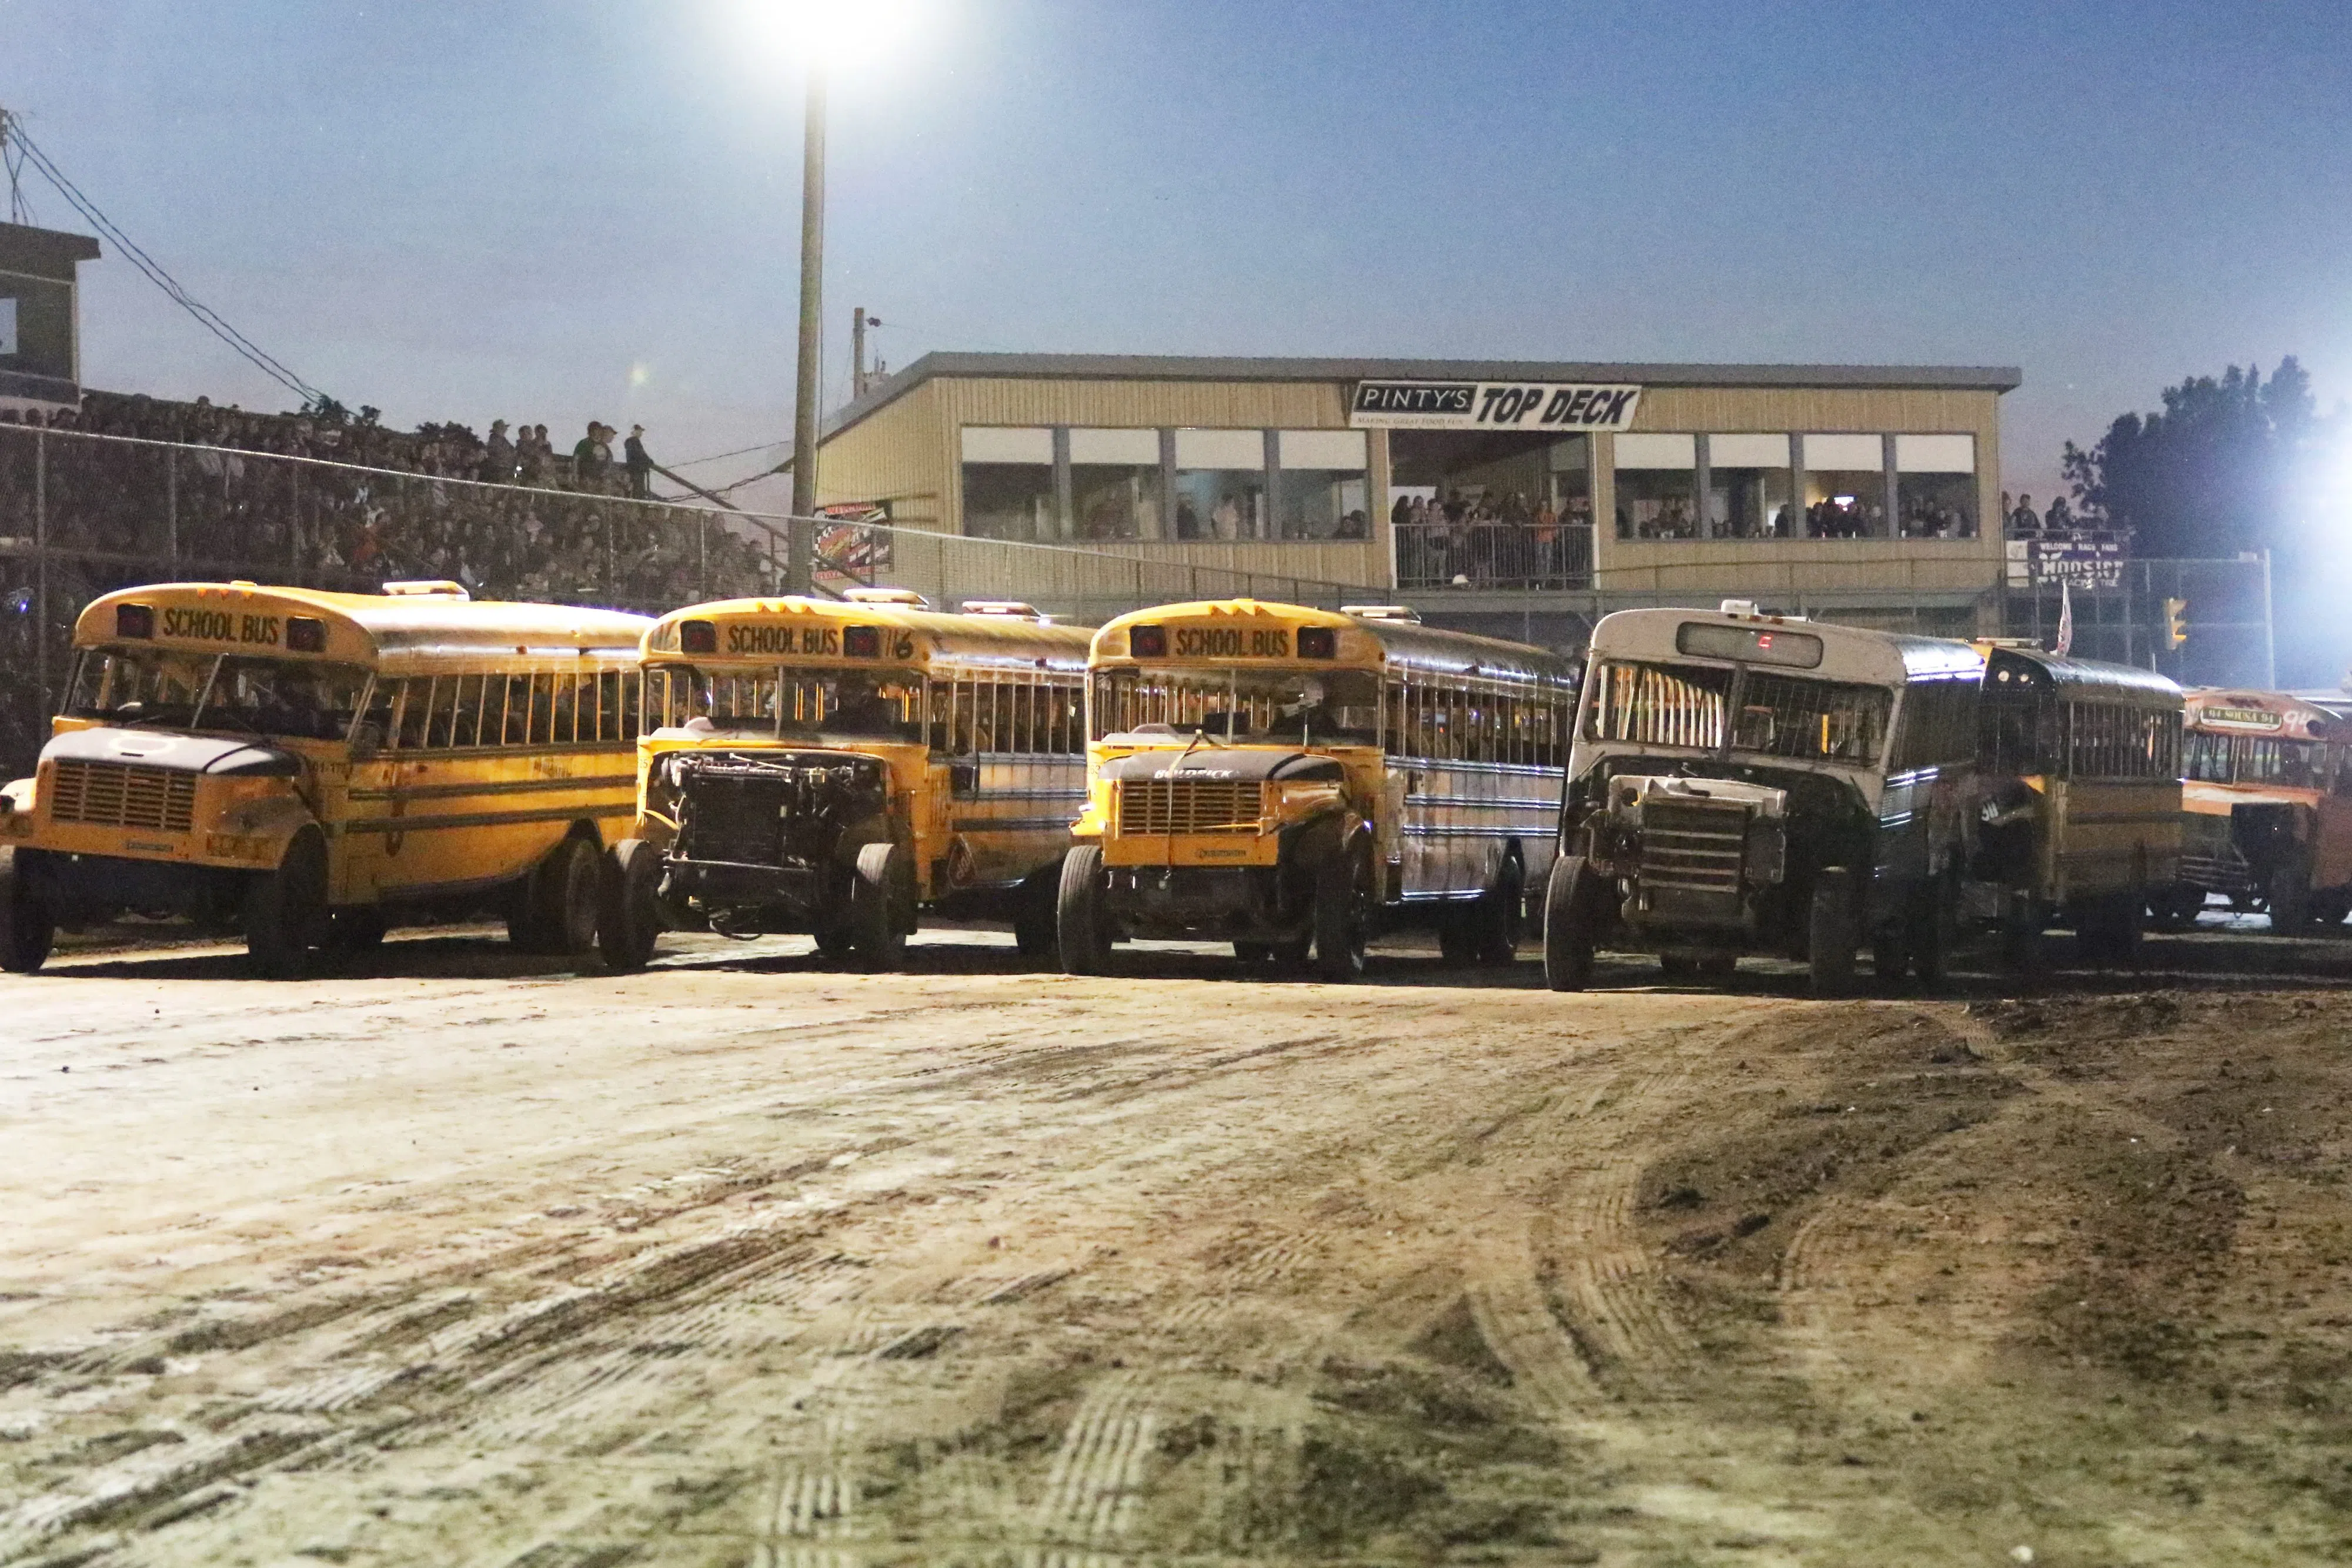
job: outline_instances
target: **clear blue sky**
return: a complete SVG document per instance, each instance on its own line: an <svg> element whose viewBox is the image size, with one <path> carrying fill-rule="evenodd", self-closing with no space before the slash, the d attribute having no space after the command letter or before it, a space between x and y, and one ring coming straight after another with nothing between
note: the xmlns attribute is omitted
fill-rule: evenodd
<svg viewBox="0 0 2352 1568"><path fill-rule="evenodd" d="M2005 405L2008 478L2046 493L2063 438L2087 439L2182 374L2301 354L2326 406L2352 393L2352 10L2338 4L1580 5L1376 0L934 0L921 34L836 89L827 295L831 397L839 400L852 303L882 316L881 351L899 364L930 349L2017 363L2026 382ZM544 420L567 444L588 417L647 423L657 454L681 459L776 436L790 428L800 72L791 57L746 43L748 0L541 5L0 0L0 99L92 196L198 295L310 380L391 420ZM85 379L98 386L278 407L287 401L112 257L85 269ZM63 201L36 186L37 217L75 227Z"/></svg>

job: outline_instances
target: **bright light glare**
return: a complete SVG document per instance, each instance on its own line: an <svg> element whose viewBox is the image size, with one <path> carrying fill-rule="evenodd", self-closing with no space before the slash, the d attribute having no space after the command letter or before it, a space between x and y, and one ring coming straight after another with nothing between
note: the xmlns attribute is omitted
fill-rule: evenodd
<svg viewBox="0 0 2352 1568"><path fill-rule="evenodd" d="M743 0L732 9L742 39L772 60L821 65L829 72L852 71L905 55L922 23L935 21L936 5L919 0Z"/></svg>

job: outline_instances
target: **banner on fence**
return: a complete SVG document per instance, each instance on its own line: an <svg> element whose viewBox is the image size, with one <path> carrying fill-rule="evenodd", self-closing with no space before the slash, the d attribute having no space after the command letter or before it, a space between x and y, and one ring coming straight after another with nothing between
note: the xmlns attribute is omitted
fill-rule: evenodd
<svg viewBox="0 0 2352 1568"><path fill-rule="evenodd" d="M2118 534L2099 532L2009 540L2006 544L2006 576L2011 588L2071 587L2086 590L2114 590L2123 587L2123 564L2126 557L2126 539Z"/></svg>

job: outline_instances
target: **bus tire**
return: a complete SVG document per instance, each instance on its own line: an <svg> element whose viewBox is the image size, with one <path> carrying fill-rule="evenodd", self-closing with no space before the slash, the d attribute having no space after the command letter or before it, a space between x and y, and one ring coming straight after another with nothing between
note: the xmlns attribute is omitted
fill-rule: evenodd
<svg viewBox="0 0 2352 1568"><path fill-rule="evenodd" d="M1813 997L1825 998L1849 996L1853 988L1859 943L1852 873L1842 866L1821 870L1815 880L1808 923L1809 989Z"/></svg>
<svg viewBox="0 0 2352 1568"><path fill-rule="evenodd" d="M624 974L643 968L654 955L661 925L655 897L660 872L660 853L644 841L633 838L618 841L604 859L596 941L606 971Z"/></svg>
<svg viewBox="0 0 2352 1568"><path fill-rule="evenodd" d="M868 842L858 851L851 886L850 922L856 956L868 967L885 969L900 969L905 964L908 919L901 892L900 863L904 859L894 843Z"/></svg>
<svg viewBox="0 0 2352 1568"><path fill-rule="evenodd" d="M251 876L242 903L247 949L255 967L264 978L298 979L310 971L312 950L322 945L328 936L327 859L324 839L316 827L305 826L291 838L277 869Z"/></svg>
<svg viewBox="0 0 2352 1568"><path fill-rule="evenodd" d="M2275 936L2301 935L2311 923L2311 867L2307 852L2299 844L2286 851L2273 868L2269 882L2270 927Z"/></svg>
<svg viewBox="0 0 2352 1568"><path fill-rule="evenodd" d="M1600 897L1593 873L1583 856L1557 856L1547 885L1543 925L1543 961L1547 983L1554 991L1580 991L1590 986L1599 935Z"/></svg>
<svg viewBox="0 0 2352 1568"><path fill-rule="evenodd" d="M1516 962L1519 929L1524 918L1524 869L1516 855L1507 855L1499 868L1496 884L1488 890L1470 911L1472 940L1471 961L1483 966L1507 967Z"/></svg>
<svg viewBox="0 0 2352 1568"><path fill-rule="evenodd" d="M1076 976L1099 975L1108 967L1110 943L1105 907L1101 848L1095 844L1076 844L1066 852L1058 883L1056 932L1058 954L1063 972Z"/></svg>
<svg viewBox="0 0 2352 1568"><path fill-rule="evenodd" d="M1056 928L1057 879L1040 873L1018 889L1013 918L1013 928L1017 953L1026 959L1042 960L1053 957L1055 952Z"/></svg>
<svg viewBox="0 0 2352 1568"><path fill-rule="evenodd" d="M27 875L28 866L19 865L16 846L0 846L0 970L28 974L39 970L51 952L54 941L55 923Z"/></svg>
<svg viewBox="0 0 2352 1568"><path fill-rule="evenodd" d="M533 950L559 956L578 957L595 950L602 879L601 857L596 847L583 838L573 834L558 844L543 861L529 892L534 907L532 923L540 941Z"/></svg>
<svg viewBox="0 0 2352 1568"><path fill-rule="evenodd" d="M1912 971L1923 988L1938 988L1948 981L1950 954L1958 940L1958 894L1953 881L1948 876L1932 879L1919 889L1909 912L1910 932L1908 946Z"/></svg>
<svg viewBox="0 0 2352 1568"><path fill-rule="evenodd" d="M1436 935L1442 962L1448 967L1465 967L1475 962L1477 947L1474 927L1476 913L1476 904L1450 903L1440 907L1437 917Z"/></svg>
<svg viewBox="0 0 2352 1568"><path fill-rule="evenodd" d="M1915 894L1874 932L1871 946L1874 974L1879 989L1900 989L1910 973L1915 956L1913 943L1915 912L1911 904L1918 895Z"/></svg>
<svg viewBox="0 0 2352 1568"><path fill-rule="evenodd" d="M1361 853L1343 853L1328 860L1318 871L1312 912L1314 970L1318 979L1341 984L1360 978L1364 973L1370 930L1370 870Z"/></svg>

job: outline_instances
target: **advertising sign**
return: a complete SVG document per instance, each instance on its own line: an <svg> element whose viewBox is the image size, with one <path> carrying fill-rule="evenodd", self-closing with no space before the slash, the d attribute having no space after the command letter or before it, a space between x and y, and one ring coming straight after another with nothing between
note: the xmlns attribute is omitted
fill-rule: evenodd
<svg viewBox="0 0 2352 1568"><path fill-rule="evenodd" d="M1635 415L1642 389L1638 386L1508 382L1363 381L1358 383L1350 405L1349 424L1357 428L1454 430L1593 431L1628 429Z"/></svg>
<svg viewBox="0 0 2352 1568"><path fill-rule="evenodd" d="M2120 532L2104 530L2006 541L2006 576L2011 588L2034 588L2068 585L2082 590L2112 590L2121 588L2127 538Z"/></svg>
<svg viewBox="0 0 2352 1568"><path fill-rule="evenodd" d="M835 585L871 583L876 572L893 568L892 535L872 525L886 525L890 517L887 507L875 502L832 503L816 508L815 516L825 520L815 538L815 572L820 580Z"/></svg>

